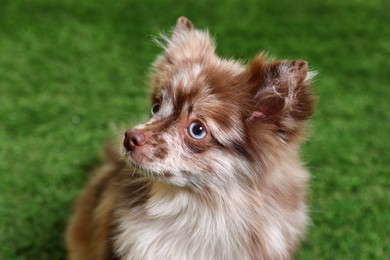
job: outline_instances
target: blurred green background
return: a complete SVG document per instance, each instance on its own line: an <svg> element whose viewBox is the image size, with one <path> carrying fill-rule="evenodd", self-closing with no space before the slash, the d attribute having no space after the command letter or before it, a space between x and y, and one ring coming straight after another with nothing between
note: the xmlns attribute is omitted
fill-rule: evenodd
<svg viewBox="0 0 390 260"><path fill-rule="evenodd" d="M248 61L261 50L268 51L274 57L285 59L305 59L319 74L314 87L319 98L318 108L311 122L312 128L310 140L303 146L303 157L312 173L310 205L313 222L297 259L389 259L390 255L390 74L390 0L369 0L276 1L270 0L191 1L155 0L134 1L62 0L1 0L0 5L0 259L65 259L63 233L74 199L88 176L88 172L99 162L99 153L106 139L114 138L120 126L128 126L148 116L149 108L146 83L149 65L161 50L152 43L153 36L170 30L179 16L184 15L190 18L198 28L208 28L217 41L219 55Z"/></svg>

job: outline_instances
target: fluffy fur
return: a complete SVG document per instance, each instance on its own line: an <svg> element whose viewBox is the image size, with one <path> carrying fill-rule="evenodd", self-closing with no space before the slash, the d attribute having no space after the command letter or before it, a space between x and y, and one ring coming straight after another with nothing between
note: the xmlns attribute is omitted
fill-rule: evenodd
<svg viewBox="0 0 390 260"><path fill-rule="evenodd" d="M162 36L164 52L155 61L151 78L152 115L149 121L125 132L123 152L107 150L104 164L93 176L79 199L67 230L67 246L70 259L282 259L292 259L304 234L308 221L305 191L308 181L308 174L299 160L299 144L305 135L305 122L314 110L314 100L310 90L310 81L314 76L305 61L268 61L262 53L246 66L237 61L221 59L214 52L215 46L207 31L196 30L187 18L180 17L170 38Z"/></svg>

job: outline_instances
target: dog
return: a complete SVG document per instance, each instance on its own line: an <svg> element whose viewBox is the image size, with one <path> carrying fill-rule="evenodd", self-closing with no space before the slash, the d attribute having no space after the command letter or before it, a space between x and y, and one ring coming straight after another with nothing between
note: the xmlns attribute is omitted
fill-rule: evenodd
<svg viewBox="0 0 390 260"><path fill-rule="evenodd" d="M299 157L299 147L307 132L307 119L314 113L315 99L311 89L311 83L315 73L309 70L307 61L270 60L263 54L258 55L246 65L238 61L220 58L215 53L215 46L208 32L195 29L192 22L184 17L179 17L171 36L161 36L163 53L158 56L152 67L151 80L151 116L148 121L126 131L123 138L123 148L118 151L111 148L106 151L103 164L94 174L79 198L75 212L68 225L66 237L69 259L151 259L292 259L306 231L309 221L306 193L309 176Z"/></svg>

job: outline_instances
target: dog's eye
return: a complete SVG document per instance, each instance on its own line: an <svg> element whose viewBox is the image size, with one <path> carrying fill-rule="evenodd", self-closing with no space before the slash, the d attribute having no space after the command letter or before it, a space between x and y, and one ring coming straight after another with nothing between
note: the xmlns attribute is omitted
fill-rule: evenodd
<svg viewBox="0 0 390 260"><path fill-rule="evenodd" d="M197 121L195 121L191 123L188 128L188 132L191 137L197 140L199 140L203 139L206 135L207 134L206 129L201 122Z"/></svg>
<svg viewBox="0 0 390 260"><path fill-rule="evenodd" d="M160 108L160 103L155 103L152 107L151 112L152 116L153 116L159 112Z"/></svg>

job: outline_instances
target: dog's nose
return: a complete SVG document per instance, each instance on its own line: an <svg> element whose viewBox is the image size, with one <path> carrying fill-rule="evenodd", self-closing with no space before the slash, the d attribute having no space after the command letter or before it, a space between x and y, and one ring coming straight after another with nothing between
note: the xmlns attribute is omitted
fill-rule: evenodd
<svg viewBox="0 0 390 260"><path fill-rule="evenodd" d="M127 131L126 130L124 137L123 144L127 151L133 151L138 147L142 146L146 143L146 139L145 134L141 131L136 129L132 129Z"/></svg>

